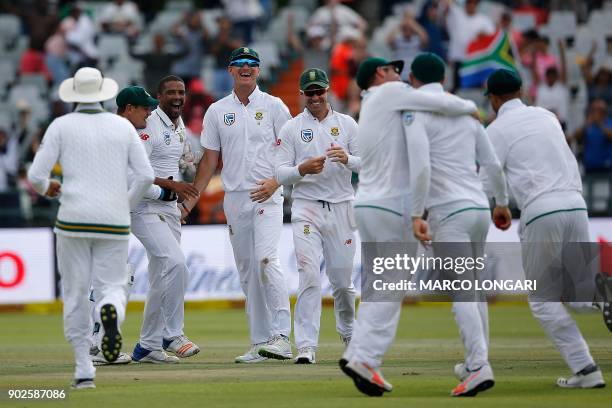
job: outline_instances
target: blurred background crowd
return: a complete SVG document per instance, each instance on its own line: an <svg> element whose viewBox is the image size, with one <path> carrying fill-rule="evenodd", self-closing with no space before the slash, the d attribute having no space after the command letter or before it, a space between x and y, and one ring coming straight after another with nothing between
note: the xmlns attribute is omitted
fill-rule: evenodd
<svg viewBox="0 0 612 408"><path fill-rule="evenodd" d="M567 142L578 157L584 181L584 193L592 216L612 216L612 0L444 0L380 1L358 0L178 0L124 1L0 0L0 226L49 226L55 218L57 202L37 196L24 177L49 122L74 108L59 101L57 86L82 66L96 66L123 87L131 84L145 86L154 96L158 79L171 73L184 78L188 91L183 117L193 149L198 150L203 117L210 104L231 92L232 81L226 69L230 51L245 44L258 51L262 59L260 87L285 101L294 116L302 109L297 80L304 67L319 67L330 73L332 108L358 118L361 94L354 80L358 64L369 55L404 60L408 66L417 54L426 50L440 55L448 64L445 88L480 105L485 123L494 118L482 91L483 80L492 67L512 65L523 76L525 102L554 111L565 130ZM225 223L221 205L223 192L218 178L211 183L188 222L193 223ZM114 112L114 100L104 106ZM60 167L53 170L61 177Z"/></svg>

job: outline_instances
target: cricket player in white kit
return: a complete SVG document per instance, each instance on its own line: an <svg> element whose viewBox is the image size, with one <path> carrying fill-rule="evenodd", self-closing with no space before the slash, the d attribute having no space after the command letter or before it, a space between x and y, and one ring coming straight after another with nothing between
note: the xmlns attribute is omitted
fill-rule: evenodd
<svg viewBox="0 0 612 408"><path fill-rule="evenodd" d="M131 86L123 89L117 94L116 103L118 107L117 114L126 119L138 130L146 128L146 120L150 115L151 109L157 105L159 101L151 97L144 88L136 86ZM132 360L129 354L121 352L115 361L109 362L105 359L101 349L100 325L96 323L94 326L90 351L91 358L94 366L113 364L113 365L126 364L130 363ZM95 322L96 296L92 288L90 296L91 305L90 310ZM134 269L131 264L127 264L128 276L128 287L131 288L134 278ZM129 289L128 291L128 301L129 299Z"/></svg>
<svg viewBox="0 0 612 408"><path fill-rule="evenodd" d="M359 173L360 163L355 142L357 131L357 124L350 116L334 111L326 100L329 82L326 72L313 68L304 70L300 78L300 89L305 98L306 107L302 113L287 122L280 132L278 161L276 177L280 184L292 184L292 226L299 276L299 285L294 318L294 333L298 354L295 362L299 364L315 364L315 354L318 343L321 308L321 254L325 262L325 267L333 292L336 329L344 343L348 344L352 335L355 311L355 290L351 279L355 249L355 224L352 204L354 192L351 182L352 172Z"/></svg>
<svg viewBox="0 0 612 408"><path fill-rule="evenodd" d="M559 122L554 114L542 108L525 106L520 99L521 91L521 79L515 72L502 69L494 72L487 81L487 94L497 117L486 130L507 176L509 187L521 212L519 235L522 243L523 268L527 279L535 279L549 266L550 260L562 254L548 254L540 243L577 243L590 241L587 208L581 193L582 185L577 162L567 143ZM557 385L564 388L597 388L605 386L602 373L591 356L589 349L576 324L559 297L559 301L530 301L531 311L559 351L574 375L569 378L558 378ZM588 305L579 304L583 309L592 307L590 301Z"/></svg>
<svg viewBox="0 0 612 408"><path fill-rule="evenodd" d="M360 114L357 142L361 159L360 179L355 202L355 214L362 242L415 242L410 226L409 171L407 144L404 126L405 111L429 111L452 115L462 115L476 112L476 105L449 94L432 94L416 90L400 81L400 73L403 67L403 61L387 61L381 58L368 58L359 66L356 83L365 91ZM358 389L369 395L381 395L386 391L391 391L392 387L383 377L379 369L382 357L393 342L400 316L401 302L361 302L351 341L340 362L341 369L353 379Z"/></svg>
<svg viewBox="0 0 612 408"><path fill-rule="evenodd" d="M177 205L177 199L197 198L199 194L193 185L179 181L179 162L189 143L186 138L185 127L180 116L185 98L185 86L181 78L169 75L161 80L158 87L159 105L148 118L146 129L138 131L156 175L155 184L147 192L144 198L132 214L133 233L145 247L149 261L148 273L149 287L145 304L144 318L139 341L134 348L132 358L134 362L159 363L178 363L178 359L193 356L200 351L199 347L184 335L184 300L189 274L184 255L180 246L181 230L181 213ZM168 356L165 351L172 352L176 356Z"/></svg>
<svg viewBox="0 0 612 408"><path fill-rule="evenodd" d="M204 116L201 143L205 150L198 168L194 184L200 192L205 189L218 165L219 157L223 154L223 166L221 177L225 192L224 209L228 225L228 230L243 291L246 297L246 308L250 332L251 346L245 354L235 358L236 363L258 363L268 358L285 359L293 358L289 338L291 327L288 292L285 278L281 270L277 249L281 233L283 213L283 197L274 173L280 130L291 117L288 109L280 99L261 91L257 86L260 60L256 51L247 47L241 47L231 53L228 69L233 78L234 88L231 94L211 105ZM193 207L196 201L190 200L183 205L184 217Z"/></svg>
<svg viewBox="0 0 612 408"><path fill-rule="evenodd" d="M490 206L476 167L480 166L480 172L491 185L496 204L494 215L503 222L503 229L509 228L511 221L505 180L502 169L484 129L478 120L468 116L448 117L428 112L415 112L412 120L406 120L412 205L412 228L416 238L424 243L433 241L433 252L435 257L462 257L474 259L484 256L484 247L490 224ZM489 328L486 298L480 300L474 293L463 292L454 294L452 310L459 328L465 351L465 360L455 367L456 374L461 383L451 392L453 396L472 396L494 386L494 377L488 358ZM415 88L434 95L442 95L446 66L436 54L424 53L417 56L411 64L410 82ZM441 273L440 279L459 280L479 280L475 270L454 272ZM427 223L422 218L427 208L430 231Z"/></svg>
<svg viewBox="0 0 612 408"><path fill-rule="evenodd" d="M153 180L153 172L134 127L126 120L103 110L100 102L114 97L118 89L117 82L105 77L97 69L86 67L78 70L73 78L67 79L60 85L59 95L63 102L77 102L76 111L57 118L50 124L28 173L28 177L36 191L50 197L60 197L60 206L54 230L57 236L58 269L62 280L64 307L64 334L74 349L76 364L73 388L94 388L95 369L89 355L92 323L89 312L88 295L91 284L99 297L96 322L104 329L100 347L107 362L116 360L120 352L122 340L120 327L125 315L128 285L127 260L130 225L129 210L136 205ZM52 168L58 161L62 168L63 184L48 178ZM133 181L128 192L128 171L133 172Z"/></svg>

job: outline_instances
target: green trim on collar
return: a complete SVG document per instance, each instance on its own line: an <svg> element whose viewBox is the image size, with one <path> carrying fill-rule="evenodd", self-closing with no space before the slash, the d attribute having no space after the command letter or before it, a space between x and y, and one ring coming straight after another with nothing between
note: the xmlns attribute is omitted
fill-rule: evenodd
<svg viewBox="0 0 612 408"><path fill-rule="evenodd" d="M355 205L354 208L368 208L377 209L383 211L388 212L401 217L403 216L403 214L393 210L386 208L378 206L372 205Z"/></svg>
<svg viewBox="0 0 612 408"><path fill-rule="evenodd" d="M549 215L561 212L583 211L589 211L585 208L573 208L569 209L564 209L556 210L544 213L537 216L536 216L530 220L525 223L525 226L527 226L538 219Z"/></svg>

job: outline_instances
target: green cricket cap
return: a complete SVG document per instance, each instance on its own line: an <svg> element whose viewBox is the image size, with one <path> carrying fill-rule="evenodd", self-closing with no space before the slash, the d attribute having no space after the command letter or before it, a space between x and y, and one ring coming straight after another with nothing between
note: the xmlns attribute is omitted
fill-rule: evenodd
<svg viewBox="0 0 612 408"><path fill-rule="evenodd" d="M304 70L300 77L300 90L305 90L315 85L318 88L325 88L329 87L329 80L327 74L323 70L316 68L311 68Z"/></svg>
<svg viewBox="0 0 612 408"><path fill-rule="evenodd" d="M151 96L144 88L137 86L131 86L125 88L120 91L116 97L116 103L118 107L124 107L130 104L135 106L139 106L152 107L158 105L159 101Z"/></svg>
<svg viewBox="0 0 612 408"><path fill-rule="evenodd" d="M444 79L445 76L446 66L443 60L437 55L433 53L427 52L418 55L413 61L410 68L413 76L421 82L425 84L440 82Z"/></svg>
<svg viewBox="0 0 612 408"><path fill-rule="evenodd" d="M502 95L512 93L518 91L522 85L522 80L516 71L508 69L498 69L492 73L487 80L487 90L485 91L485 95L491 94L496 95Z"/></svg>
<svg viewBox="0 0 612 408"><path fill-rule="evenodd" d="M365 60L360 64L357 72L356 79L357 85L362 89L368 89L369 85L371 79L375 73L378 67L387 66L394 66L400 74L404 66L404 62L400 60L390 61L383 58L372 57Z"/></svg>
<svg viewBox="0 0 612 408"><path fill-rule="evenodd" d="M241 47L232 51L230 55L230 63L235 60L242 59L250 59L255 61L260 62L259 54L253 49L248 47Z"/></svg>

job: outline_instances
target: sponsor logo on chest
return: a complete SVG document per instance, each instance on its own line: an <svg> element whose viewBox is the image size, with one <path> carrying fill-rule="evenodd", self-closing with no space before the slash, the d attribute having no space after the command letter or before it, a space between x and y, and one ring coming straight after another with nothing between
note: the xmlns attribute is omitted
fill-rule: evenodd
<svg viewBox="0 0 612 408"><path fill-rule="evenodd" d="M224 121L225 125L230 126L234 124L235 122L235 113L225 113L224 116Z"/></svg>
<svg viewBox="0 0 612 408"><path fill-rule="evenodd" d="M312 141L313 139L313 130L311 129L305 129L301 131L301 140L307 143Z"/></svg>

